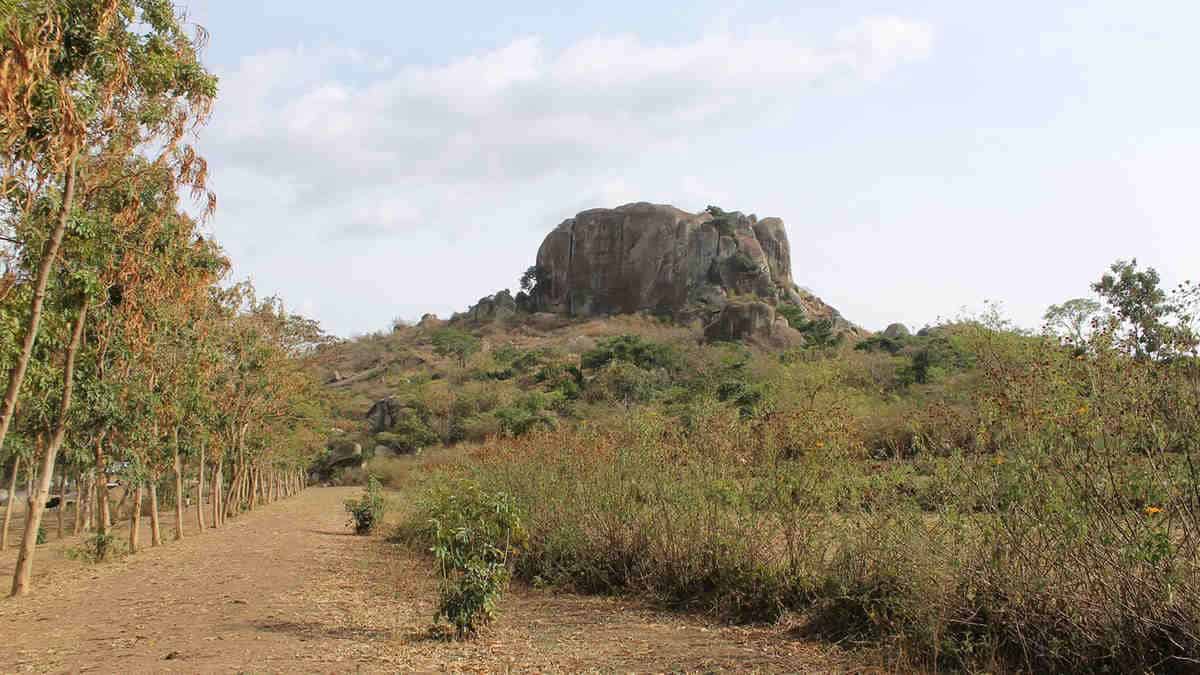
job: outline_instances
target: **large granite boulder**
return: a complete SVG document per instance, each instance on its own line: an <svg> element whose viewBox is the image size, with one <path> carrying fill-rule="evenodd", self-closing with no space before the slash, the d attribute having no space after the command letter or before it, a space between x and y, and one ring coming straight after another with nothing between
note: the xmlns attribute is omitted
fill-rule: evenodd
<svg viewBox="0 0 1200 675"><path fill-rule="evenodd" d="M759 301L728 303L704 329L705 337L711 340L753 340L773 346L784 348L802 345L804 338L800 332L791 327L786 318L779 314L771 304Z"/></svg>
<svg viewBox="0 0 1200 675"><path fill-rule="evenodd" d="M699 320L708 335L731 339L773 333L777 323L773 307L783 302L798 306L812 319L834 319L839 330L855 329L833 309L814 295L798 288L793 280L789 243L783 222L777 218L762 219L712 208L696 215L670 206L642 202L616 208L587 210L565 221L545 238L536 258L540 278L531 298L537 309L576 317L649 311L689 322Z"/></svg>

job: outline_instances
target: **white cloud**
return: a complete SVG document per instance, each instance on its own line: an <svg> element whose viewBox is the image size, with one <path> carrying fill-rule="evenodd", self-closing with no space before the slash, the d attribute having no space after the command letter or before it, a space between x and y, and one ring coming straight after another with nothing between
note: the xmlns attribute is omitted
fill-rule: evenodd
<svg viewBox="0 0 1200 675"><path fill-rule="evenodd" d="M252 213L296 227L318 228L348 236L373 236L410 231L436 221L443 228L466 227L463 208L500 200L511 188L567 175L603 196L629 192L614 174L646 153L664 151L726 125L750 124L776 107L795 105L808 83L847 84L869 81L930 53L934 33L928 25L898 17L871 18L831 36L825 44L804 44L777 33L713 34L675 45L650 44L629 35L595 37L555 50L536 38L521 39L498 49L434 66L397 65L357 50L334 48L271 50L246 58L231 72L222 73L222 96L205 142L217 169L216 188L239 221ZM267 223L259 223L263 236L271 236Z"/></svg>

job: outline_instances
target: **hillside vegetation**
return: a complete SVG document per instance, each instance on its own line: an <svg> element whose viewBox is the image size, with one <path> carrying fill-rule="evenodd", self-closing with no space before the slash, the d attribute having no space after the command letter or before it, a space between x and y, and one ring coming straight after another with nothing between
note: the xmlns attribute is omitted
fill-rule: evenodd
<svg viewBox="0 0 1200 675"><path fill-rule="evenodd" d="M1200 436L1200 370L1190 323L1196 290L1164 294L1153 271L1122 263L1094 287L1106 302L1074 301L1075 313L1052 310L1044 335L1019 331L994 312L926 328L915 335L896 329L853 344L830 345L819 340L786 352L759 351L734 343L702 344L687 330L651 318L624 316L538 329L519 319L507 325L406 327L329 348L320 356L324 368L374 368L377 376L350 384L343 410L350 416L387 394L407 413L397 431L371 432L360 419L348 434L370 447L425 448L419 460L373 459L366 469L425 496L399 537L435 551L446 580L443 615L464 635L486 622L509 574L534 584L584 592L641 594L674 607L706 612L734 621L794 621L800 630L826 639L895 647L884 651L910 665L968 668L1189 671L1200 648L1197 440ZM450 335L475 346L458 355L437 347Z"/></svg>

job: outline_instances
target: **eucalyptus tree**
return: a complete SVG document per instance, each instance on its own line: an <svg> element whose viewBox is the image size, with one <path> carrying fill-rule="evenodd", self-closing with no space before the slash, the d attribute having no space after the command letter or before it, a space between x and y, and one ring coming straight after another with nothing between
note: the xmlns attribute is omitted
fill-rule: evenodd
<svg viewBox="0 0 1200 675"><path fill-rule="evenodd" d="M188 36L170 0L31 0L6 5L0 30L0 212L9 223L11 256L28 259L32 286L19 354L11 366L0 416L0 448L4 444L40 327L47 288L81 189L98 189L114 178L97 171L90 185L79 185L79 159L106 157L98 166L123 167L124 159L140 153L150 153L154 164L170 166L178 180L191 186L199 196L205 192L206 165L184 141L186 134L206 119L216 90L216 80L197 61L197 39ZM48 193L56 197L55 217L47 221L28 217ZM215 199L207 195L209 208Z"/></svg>
<svg viewBox="0 0 1200 675"><path fill-rule="evenodd" d="M109 524L105 446L115 441L129 464L135 489L134 514L140 514L142 489L149 478L153 541L160 544L155 482L157 465L145 448L156 447L156 371L145 366L152 362L153 332L147 318L164 300L157 288L178 282L179 271L172 261L180 250L190 250L195 237L195 222L178 213L177 181L169 167L151 164L142 158L123 159L121 168L106 165L111 158L89 158L80 171L85 176L94 171L121 178L87 193L81 204L86 210L73 218L80 235L67 242L72 262L69 272L88 288L79 294L76 332L80 337L92 306L88 379L84 391L86 428L92 433L96 470L96 495L100 513L98 532L101 543L108 535ZM69 349L64 378L64 394L58 428L42 459L43 471L27 529L37 524L48 492L55 458L65 434L77 339ZM26 591L34 548L26 536L13 583L14 595ZM136 548L139 519L131 527L131 547Z"/></svg>

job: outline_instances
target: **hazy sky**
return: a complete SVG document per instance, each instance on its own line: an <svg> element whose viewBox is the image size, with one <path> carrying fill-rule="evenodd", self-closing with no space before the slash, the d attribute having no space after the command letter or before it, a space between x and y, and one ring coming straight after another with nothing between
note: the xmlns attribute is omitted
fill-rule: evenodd
<svg viewBox="0 0 1200 675"><path fill-rule="evenodd" d="M190 0L191 15L212 33L205 60L222 77L222 97L201 140L221 203L212 226L242 275L342 336L384 328L392 318L459 311L482 296L515 284L549 229L582 209L649 200L697 211L709 204L785 219L797 281L869 329L900 320L916 327L998 299L1018 322L1033 327L1048 304L1081 295L1114 259L1136 257L1175 282L1194 277L1200 264L1197 169L1200 147L1199 2L864 2L607 0L581 9L562 2L438 2L266 0Z"/></svg>

